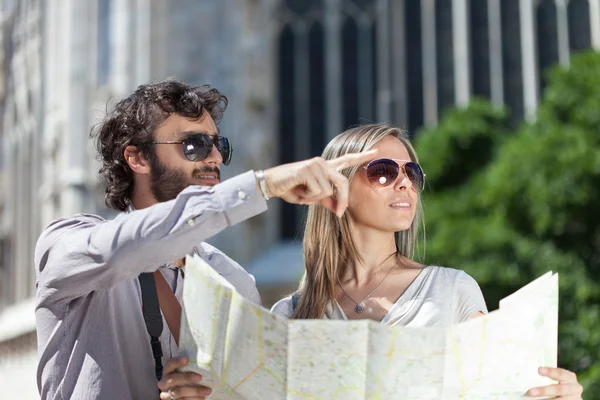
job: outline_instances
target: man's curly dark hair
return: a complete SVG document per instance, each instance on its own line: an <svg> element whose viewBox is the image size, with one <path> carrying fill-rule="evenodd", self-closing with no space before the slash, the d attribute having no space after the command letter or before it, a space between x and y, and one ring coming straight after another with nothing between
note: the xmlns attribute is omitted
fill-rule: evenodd
<svg viewBox="0 0 600 400"><path fill-rule="evenodd" d="M122 211L126 210L131 200L133 185L133 174L124 157L124 149L130 145L136 145L143 155L151 160L157 157L153 146L144 144L153 140L155 132L159 125L173 113L187 118L198 119L202 117L204 112L208 112L216 124L220 121L228 103L227 98L216 89L207 85L194 87L176 80L167 80L140 85L133 94L117 103L114 109L98 124L92 129L91 136L96 138L96 145L102 165L99 171L102 182L106 185L105 200L107 206Z"/></svg>

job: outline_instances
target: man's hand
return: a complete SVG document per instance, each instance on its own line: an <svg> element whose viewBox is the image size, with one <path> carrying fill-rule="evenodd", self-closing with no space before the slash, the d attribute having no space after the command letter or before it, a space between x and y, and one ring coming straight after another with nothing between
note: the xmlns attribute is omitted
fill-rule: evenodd
<svg viewBox="0 0 600 400"><path fill-rule="evenodd" d="M294 163L281 165L264 171L264 177L268 192L271 197L279 197L290 203L301 204L319 204L335 213L339 218L343 215L348 205L348 179L338 171L352 166L362 164L375 158L377 153L376 149L365 152L348 154L332 160L325 160L320 157Z"/></svg>
<svg viewBox="0 0 600 400"><path fill-rule="evenodd" d="M575 400L581 400L582 398L583 387L578 382L576 374L570 371L560 368L543 367L539 369L539 374L543 376L549 377L560 383L531 389L527 392L527 396L534 397L550 396L552 399Z"/></svg>
<svg viewBox="0 0 600 400"><path fill-rule="evenodd" d="M184 357L169 359L166 365L162 379L158 382L158 386L161 392L160 397L161 400L184 399L189 400L204 400L211 394L212 390L207 387L198 385L202 378L202 376L195 373L187 372L178 372L177 369L186 365L189 361Z"/></svg>

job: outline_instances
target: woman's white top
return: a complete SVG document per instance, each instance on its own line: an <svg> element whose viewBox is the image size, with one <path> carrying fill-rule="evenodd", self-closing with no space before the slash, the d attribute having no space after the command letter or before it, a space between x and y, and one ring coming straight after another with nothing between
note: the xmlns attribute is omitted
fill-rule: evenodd
<svg viewBox="0 0 600 400"><path fill-rule="evenodd" d="M386 325L393 326L430 327L447 327L467 320L477 312L487 313L486 304L480 288L474 279L464 271L455 269L436 266L425 266L419 274L390 309L381 322ZM293 312L291 295L275 303L272 308L272 312L289 318ZM340 305L336 301L333 308L330 303L323 319L340 320L348 320Z"/></svg>

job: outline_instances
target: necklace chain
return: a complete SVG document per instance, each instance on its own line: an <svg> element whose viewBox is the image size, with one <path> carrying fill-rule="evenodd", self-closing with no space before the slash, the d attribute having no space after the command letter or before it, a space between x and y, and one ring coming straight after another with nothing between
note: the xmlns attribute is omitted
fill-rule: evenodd
<svg viewBox="0 0 600 400"><path fill-rule="evenodd" d="M391 271L396 265L395 263L388 271L384 277L367 295L362 301L356 302L345 290L339 278L339 275L337 275L337 280L339 285L343 292L350 300L356 304L355 312L361 314L364 310L364 306L362 305L375 291L385 280L391 272ZM385 259L380 265L382 265L394 255L395 253Z"/></svg>

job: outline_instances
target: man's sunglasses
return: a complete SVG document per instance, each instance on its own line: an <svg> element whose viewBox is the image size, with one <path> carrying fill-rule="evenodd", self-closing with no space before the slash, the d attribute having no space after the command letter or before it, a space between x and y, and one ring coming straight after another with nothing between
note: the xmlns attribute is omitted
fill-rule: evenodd
<svg viewBox="0 0 600 400"><path fill-rule="evenodd" d="M373 160L363 167L366 171L368 180L371 186L377 189L386 187L395 184L401 172L410 180L415 191L420 192L424 189L425 174L419 164L409 161L382 158Z"/></svg>
<svg viewBox="0 0 600 400"><path fill-rule="evenodd" d="M146 142L150 144L182 144L184 154L189 161L195 162L199 162L204 160L208 157L212 150L213 145L215 146L222 157L224 165L229 165L231 160L233 151L232 146L228 138L216 135L209 135L205 133L198 133L192 135L181 141Z"/></svg>

